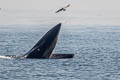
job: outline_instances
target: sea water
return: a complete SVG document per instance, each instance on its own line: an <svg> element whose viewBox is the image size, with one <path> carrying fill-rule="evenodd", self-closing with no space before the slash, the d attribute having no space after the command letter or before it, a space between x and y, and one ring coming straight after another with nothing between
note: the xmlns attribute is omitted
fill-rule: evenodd
<svg viewBox="0 0 120 80"><path fill-rule="evenodd" d="M69 53L74 54L74 58L70 59L18 59L0 58L0 80L120 80L120 26L116 26L112 25L113 26L107 25L91 25L93 26L87 25L65 25L63 24L61 28L61 29L57 45L53 53L61 53L65 54ZM1 56L8 55L18 55L16 56L22 55L28 52L46 32L56 24L42 25L23 25L17 24L15 25L0 25L0 54Z"/></svg>

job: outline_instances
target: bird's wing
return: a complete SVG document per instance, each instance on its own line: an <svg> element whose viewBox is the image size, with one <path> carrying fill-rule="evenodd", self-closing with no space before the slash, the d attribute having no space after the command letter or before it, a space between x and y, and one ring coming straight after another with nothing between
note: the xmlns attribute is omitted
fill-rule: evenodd
<svg viewBox="0 0 120 80"><path fill-rule="evenodd" d="M63 8L67 8L70 7L70 4L66 6Z"/></svg>
<svg viewBox="0 0 120 80"><path fill-rule="evenodd" d="M57 14L58 12L62 11L62 8L56 11Z"/></svg>
<svg viewBox="0 0 120 80"><path fill-rule="evenodd" d="M56 13L60 12L60 10L57 10Z"/></svg>

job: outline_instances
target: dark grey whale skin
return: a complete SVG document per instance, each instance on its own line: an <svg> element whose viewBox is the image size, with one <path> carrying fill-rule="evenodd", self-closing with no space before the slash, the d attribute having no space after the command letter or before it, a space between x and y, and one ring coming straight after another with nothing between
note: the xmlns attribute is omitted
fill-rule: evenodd
<svg viewBox="0 0 120 80"><path fill-rule="evenodd" d="M58 39L59 31L60 33L61 23L60 23L58 24L48 31L37 43L38 44L34 44L36 45L29 51L24 55L22 56L10 56L12 57L17 58L21 58L36 59L62 59L69 58L73 58L74 54L52 54L53 51L56 45Z"/></svg>

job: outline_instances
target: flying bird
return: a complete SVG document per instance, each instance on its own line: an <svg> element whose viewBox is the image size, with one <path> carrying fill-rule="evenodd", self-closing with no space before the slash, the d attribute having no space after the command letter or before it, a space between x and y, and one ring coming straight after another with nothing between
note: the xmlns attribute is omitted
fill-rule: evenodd
<svg viewBox="0 0 120 80"><path fill-rule="evenodd" d="M61 8L54 13L57 13L61 11L66 11L66 8L70 7L70 4L68 4L68 5L62 8Z"/></svg>

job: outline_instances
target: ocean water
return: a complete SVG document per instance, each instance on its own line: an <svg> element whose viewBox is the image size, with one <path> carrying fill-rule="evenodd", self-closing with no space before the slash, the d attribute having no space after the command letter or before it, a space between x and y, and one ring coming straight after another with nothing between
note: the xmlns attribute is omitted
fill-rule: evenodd
<svg viewBox="0 0 120 80"><path fill-rule="evenodd" d="M71 53L75 55L74 58L70 59L14 59L0 58L0 80L120 80L120 26L100 25L91 25L93 26L87 25L64 25L63 23L60 33L59 39L56 47L54 51L54 53ZM53 24L49 25L21 25L17 24L15 25L0 25L0 55L22 55L29 51L34 45L48 30L54 26Z"/></svg>

